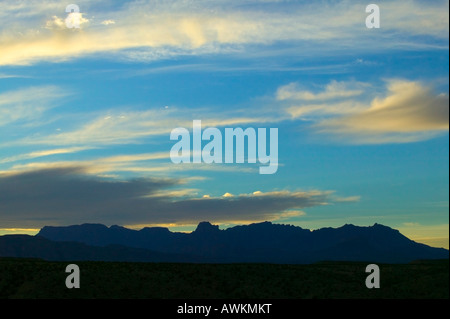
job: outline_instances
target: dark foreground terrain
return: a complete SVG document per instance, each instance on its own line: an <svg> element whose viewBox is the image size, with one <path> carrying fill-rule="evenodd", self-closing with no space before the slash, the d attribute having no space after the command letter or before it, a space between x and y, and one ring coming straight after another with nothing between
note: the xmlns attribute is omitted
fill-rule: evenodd
<svg viewBox="0 0 450 319"><path fill-rule="evenodd" d="M247 298L270 299L319 298L449 298L449 260L422 261L405 264L380 264L381 289L368 289L365 285L367 263L353 262L327 262L308 265L236 264L186 264L103 262L77 262L81 272L80 289L67 289L65 285L67 262L51 262L33 259L0 258L0 298L171 298L188 299Z"/></svg>

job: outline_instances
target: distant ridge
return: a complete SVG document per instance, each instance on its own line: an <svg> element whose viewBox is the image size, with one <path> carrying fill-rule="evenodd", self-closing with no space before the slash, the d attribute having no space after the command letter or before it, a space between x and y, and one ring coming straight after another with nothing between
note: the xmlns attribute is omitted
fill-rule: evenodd
<svg viewBox="0 0 450 319"><path fill-rule="evenodd" d="M145 249L135 248L116 245L109 245L105 247L91 246L77 242L58 242L49 240L43 237L38 237L26 235L5 235L0 237L0 257L34 258L52 261L77 261L85 260L94 261L127 262L204 262L203 259L192 256L187 256L172 254L166 254Z"/></svg>
<svg viewBox="0 0 450 319"><path fill-rule="evenodd" d="M165 228L157 227L134 230L115 225L110 227L99 224L87 224L62 227L45 226L35 237L28 236L24 237L4 236L0 237L0 256L15 257L35 257L54 260L104 260L129 261L247 263L245 262L262 263L300 264L322 261L364 261L390 263L405 263L421 259L449 259L449 251L442 248L435 248L415 242L402 235L399 231L380 224L364 227L347 224L338 228L324 228L313 231L296 226L275 224L267 222L238 226L222 230L208 222L201 222L193 233L180 233L172 232ZM12 250L13 245L17 250Z"/></svg>

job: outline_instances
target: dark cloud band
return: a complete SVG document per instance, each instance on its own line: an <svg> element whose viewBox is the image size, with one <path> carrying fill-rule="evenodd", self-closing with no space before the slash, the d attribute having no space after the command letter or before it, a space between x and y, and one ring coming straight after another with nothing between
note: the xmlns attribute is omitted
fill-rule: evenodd
<svg viewBox="0 0 450 319"><path fill-rule="evenodd" d="M45 225L61 225L85 223L124 224L128 225L137 224L194 223L204 220L219 222L274 220L289 210L321 205L333 201L332 192L321 191L301 192L282 191L278 192L246 194L237 196L228 196L213 198L174 197L169 190L181 185L182 181L178 179L168 179L152 178L125 180L113 180L87 175L84 167L69 167L23 172L0 177L0 224L4 227L41 227Z"/></svg>

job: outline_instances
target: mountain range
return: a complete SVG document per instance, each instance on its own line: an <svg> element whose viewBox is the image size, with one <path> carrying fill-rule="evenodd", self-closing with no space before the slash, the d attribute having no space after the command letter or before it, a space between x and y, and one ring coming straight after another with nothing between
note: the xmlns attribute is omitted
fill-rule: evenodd
<svg viewBox="0 0 450 319"><path fill-rule="evenodd" d="M170 232L167 228L155 227L136 230L114 225L110 227L99 224L86 224L60 227L44 226L36 236L18 235L6 235L0 237L0 257L32 257L50 260L93 260L116 261L219 263L263 263L302 264L323 261L360 261L388 263L405 263L421 259L449 259L449 250L432 247L412 241L396 230L380 224L364 227L347 224L338 228L324 228L313 231L296 226L276 224L268 222L237 226L222 230L208 222L201 222L193 232L189 233Z"/></svg>

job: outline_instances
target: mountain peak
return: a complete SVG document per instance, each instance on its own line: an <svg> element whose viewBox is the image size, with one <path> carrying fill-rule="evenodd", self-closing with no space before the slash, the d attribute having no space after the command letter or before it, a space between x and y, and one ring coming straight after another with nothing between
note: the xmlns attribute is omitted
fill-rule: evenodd
<svg viewBox="0 0 450 319"><path fill-rule="evenodd" d="M144 227L138 232L145 233L153 233L162 234L166 234L170 233L170 230L168 228L164 227Z"/></svg>
<svg viewBox="0 0 450 319"><path fill-rule="evenodd" d="M382 224L376 223L374 223L372 227L385 228L391 228Z"/></svg>
<svg viewBox="0 0 450 319"><path fill-rule="evenodd" d="M128 230L128 229L122 226L117 225L113 225L108 228L111 230Z"/></svg>
<svg viewBox="0 0 450 319"><path fill-rule="evenodd" d="M219 226L217 225L213 225L209 222L208 221L204 221L199 223L194 233L210 233L219 231Z"/></svg>

